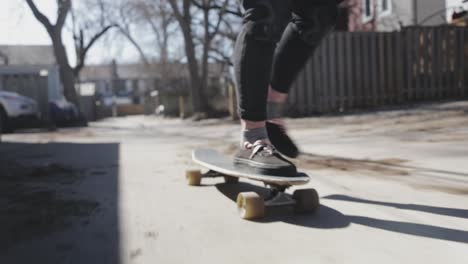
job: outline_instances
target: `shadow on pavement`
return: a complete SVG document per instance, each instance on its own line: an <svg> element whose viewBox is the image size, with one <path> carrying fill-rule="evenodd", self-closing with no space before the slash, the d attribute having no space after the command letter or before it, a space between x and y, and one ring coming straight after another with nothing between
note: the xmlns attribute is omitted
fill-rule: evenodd
<svg viewBox="0 0 468 264"><path fill-rule="evenodd" d="M353 216L347 216L350 222L371 227L399 233L443 240L465 243L468 243L468 231L436 226L423 224L386 220L359 216ZM468 218L468 210L460 209L439 207L411 204L405 204L382 202L356 198L344 195L332 195L321 198L324 199L345 201L394 207L399 209L412 210L448 216L464 218Z"/></svg>
<svg viewBox="0 0 468 264"><path fill-rule="evenodd" d="M365 199L357 198L349 196L343 195L331 195L322 198L324 199L335 200L352 202L368 204L379 205L397 208L400 209L418 211L435 214L455 217L468 219L468 209L463 209L451 208L431 206L415 204L406 204L386 202L376 201Z"/></svg>
<svg viewBox="0 0 468 264"><path fill-rule="evenodd" d="M388 220L379 219L360 216L347 216L348 219L353 223L370 227L404 234L449 241L464 243L468 243L468 231L461 230L430 225Z"/></svg>
<svg viewBox="0 0 468 264"><path fill-rule="evenodd" d="M119 192L119 144L115 143L78 144L74 143L29 143L1 142L0 147L0 263L120 263L120 244L118 210Z"/></svg>
<svg viewBox="0 0 468 264"><path fill-rule="evenodd" d="M317 214L311 215L294 215L291 207L268 208L266 214L265 218L256 222L262 223L277 222L283 222L294 225L311 228L328 229L344 228L352 224L357 224L367 226L373 228L410 235L463 243L468 243L468 231L423 224L396 221L380 219L362 216L346 215L332 208L322 204ZM383 203L357 199L340 195L325 196L321 199L328 199L341 200L374 204L386 205L404 209L417 210L451 216L462 217L466 217L466 210L415 205L401 205L389 203ZM247 192L252 191L264 196L268 193L268 189L244 182L236 184L217 184L216 187L221 193L234 202L240 192Z"/></svg>
<svg viewBox="0 0 468 264"><path fill-rule="evenodd" d="M255 222L284 222L289 224L312 228L330 229L347 227L350 223L346 216L332 208L322 205L321 206L318 212L319 213L306 215L295 215L292 208L290 206L284 207L269 207L266 211L266 217ZM249 192L253 191L265 197L268 193L268 189L244 182L240 182L236 184L217 184L216 187L221 193L234 202L236 203L237 195L242 192Z"/></svg>

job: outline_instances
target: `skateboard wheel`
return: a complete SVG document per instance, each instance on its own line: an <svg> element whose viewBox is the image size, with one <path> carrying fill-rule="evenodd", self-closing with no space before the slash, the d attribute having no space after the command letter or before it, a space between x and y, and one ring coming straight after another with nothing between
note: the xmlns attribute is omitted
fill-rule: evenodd
<svg viewBox="0 0 468 264"><path fill-rule="evenodd" d="M258 195L257 193L253 192L245 192L243 193L239 193L237 197L237 203L240 216L243 219L253 219L260 218L264 216L265 209L264 202L263 198Z"/></svg>
<svg viewBox="0 0 468 264"><path fill-rule="evenodd" d="M319 195L315 189L301 189L303 190L298 190L294 191L293 196L293 198L296 202L295 207L295 211L298 213L312 213L316 212L320 205L319 199Z"/></svg>
<svg viewBox="0 0 468 264"><path fill-rule="evenodd" d="M198 186L201 184L202 174L200 170L190 170L186 171L186 177L188 184L188 185L193 186Z"/></svg>
<svg viewBox="0 0 468 264"><path fill-rule="evenodd" d="M234 184L239 182L239 178L230 176L224 176L225 183L230 184Z"/></svg>

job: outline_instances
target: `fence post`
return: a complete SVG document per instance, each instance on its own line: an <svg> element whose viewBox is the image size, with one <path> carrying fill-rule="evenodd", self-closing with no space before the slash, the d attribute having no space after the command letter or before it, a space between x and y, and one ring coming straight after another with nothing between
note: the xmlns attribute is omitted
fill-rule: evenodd
<svg viewBox="0 0 468 264"><path fill-rule="evenodd" d="M466 96L468 93L468 78L466 77L468 74L468 67L465 62L468 61L468 39L467 41L468 35L468 28L464 28L463 31L463 52L462 50L463 56L463 60L464 70L462 73L462 74L464 77L464 81L465 91L464 95Z"/></svg>
<svg viewBox="0 0 468 264"><path fill-rule="evenodd" d="M320 104L321 100L320 95L320 90L322 86L321 79L322 81L322 75L320 71L321 67L320 62L320 56L321 56L317 51L314 55L313 62L313 68L312 66L313 71L314 81L312 91L313 100L314 104L314 108L313 108L316 113L318 113L321 111Z"/></svg>
<svg viewBox="0 0 468 264"><path fill-rule="evenodd" d="M464 29L462 28L458 30L458 39L459 37L458 44L458 48L456 54L458 54L457 57L459 61L459 64L457 68L458 69L459 77L458 83L460 90L460 95L461 97L465 97L466 93L465 92L465 78L464 74L465 70L465 47L464 49L465 44L464 37L465 39Z"/></svg>
<svg viewBox="0 0 468 264"><path fill-rule="evenodd" d="M182 119L186 118L185 117L185 100L183 96L179 96L179 117Z"/></svg>
<svg viewBox="0 0 468 264"><path fill-rule="evenodd" d="M344 91L345 91L346 82L345 79L345 72L346 66L345 68L346 59L344 55L345 50L344 45L344 37L343 33L338 33L336 34L337 44L337 71L335 71L339 74L336 75L338 83L337 88L337 93L338 111L340 112L344 111L345 105L345 101L346 95Z"/></svg>

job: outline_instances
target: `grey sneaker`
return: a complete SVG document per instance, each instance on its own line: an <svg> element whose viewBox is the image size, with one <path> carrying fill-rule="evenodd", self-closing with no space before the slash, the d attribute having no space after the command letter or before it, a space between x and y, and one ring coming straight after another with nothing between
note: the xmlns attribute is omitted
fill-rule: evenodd
<svg viewBox="0 0 468 264"><path fill-rule="evenodd" d="M269 144L263 141L258 141L253 144L245 147L241 147L237 153L234 157L235 164L243 167L253 171L254 173L268 175L286 177L293 177L297 175L297 171L295 165L280 155L271 144Z"/></svg>

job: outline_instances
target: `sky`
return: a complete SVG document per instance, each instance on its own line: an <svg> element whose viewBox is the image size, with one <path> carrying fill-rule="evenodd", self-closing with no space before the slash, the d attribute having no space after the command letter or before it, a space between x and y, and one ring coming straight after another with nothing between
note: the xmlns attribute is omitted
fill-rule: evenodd
<svg viewBox="0 0 468 264"><path fill-rule="evenodd" d="M50 45L51 41L45 29L35 18L26 4L24 0L0 0L0 45ZM130 44L123 41L119 41L118 45L105 40L100 40L90 51L87 58L87 64L109 63L113 58L120 62L134 62L139 60L139 56L135 49ZM38 7L51 21L55 21L56 17L56 5L54 0L35 0ZM72 34L65 29L63 39L68 51L71 64L75 65L75 58L73 49ZM463 0L446 0L446 6L455 6L460 5ZM180 50L179 46L173 46L173 50ZM146 41L151 46L151 41ZM464 5L468 7L468 3ZM450 12L447 12L448 17Z"/></svg>
<svg viewBox="0 0 468 264"><path fill-rule="evenodd" d="M50 39L45 29L35 18L24 0L1 0L0 5L0 45L51 45ZM91 49L86 61L91 64L106 63L110 62L114 57L120 62L128 62L137 61L139 56L131 45L125 44L115 47L115 45L107 45L106 41L100 41ZM56 18L56 6L55 1L49 0L36 0L37 7L53 22ZM69 54L71 64L75 65L75 58L73 48L73 41L71 33L67 30L64 30L63 38Z"/></svg>

